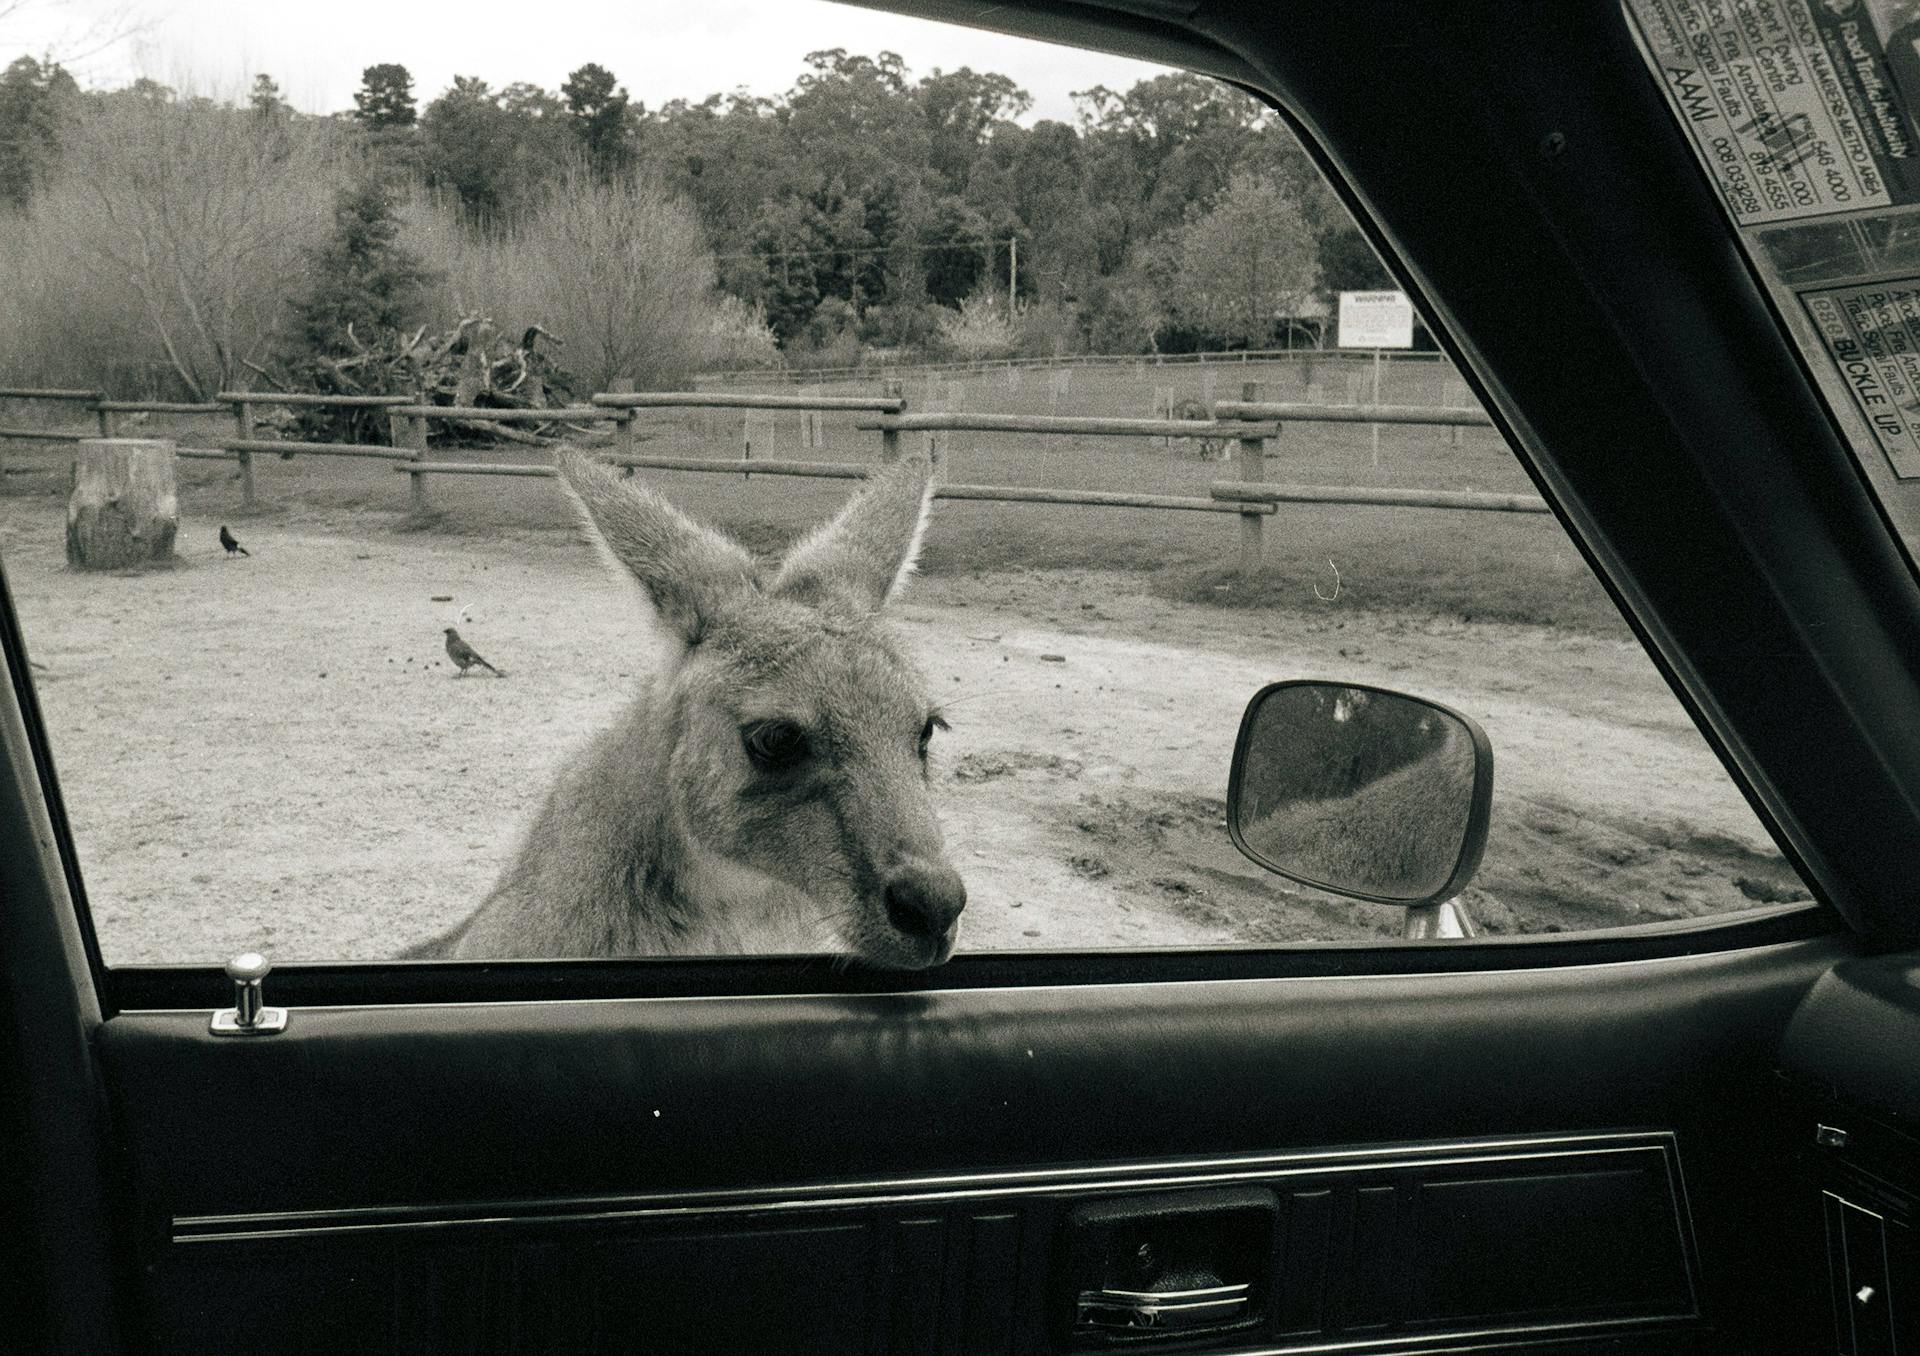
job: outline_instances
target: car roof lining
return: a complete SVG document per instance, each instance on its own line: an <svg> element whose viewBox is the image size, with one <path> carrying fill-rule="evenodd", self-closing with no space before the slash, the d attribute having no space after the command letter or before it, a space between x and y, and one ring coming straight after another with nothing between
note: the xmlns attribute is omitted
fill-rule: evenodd
<svg viewBox="0 0 1920 1356"><path fill-rule="evenodd" d="M1016 37L1088 49L1152 63L1181 67L1246 85L1258 80L1254 67L1187 26L1204 7L1198 0L1110 0L1106 3L1088 3L1081 0L1028 0L1011 4L993 4L975 0L839 0L849 5L1005 34Z"/></svg>

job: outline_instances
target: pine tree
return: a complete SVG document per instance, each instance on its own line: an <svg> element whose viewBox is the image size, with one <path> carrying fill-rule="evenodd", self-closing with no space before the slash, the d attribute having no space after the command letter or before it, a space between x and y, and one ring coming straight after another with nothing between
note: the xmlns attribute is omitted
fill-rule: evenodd
<svg viewBox="0 0 1920 1356"><path fill-rule="evenodd" d="M71 116L80 96L73 78L55 62L42 63L24 55L11 62L0 75L0 204L23 210L36 192L48 182L58 161L61 129Z"/></svg>
<svg viewBox="0 0 1920 1356"><path fill-rule="evenodd" d="M413 80L405 66L395 63L382 63L363 69L363 87L353 95L356 107L354 117L370 128L408 127L416 123L417 111L412 89Z"/></svg>
<svg viewBox="0 0 1920 1356"><path fill-rule="evenodd" d="M398 242L399 225L387 187L371 175L341 191L336 201L333 230L311 259L310 288L297 305L298 340L305 356L336 355L354 350L346 328L352 324L355 337L368 344L417 320L434 276L414 254Z"/></svg>

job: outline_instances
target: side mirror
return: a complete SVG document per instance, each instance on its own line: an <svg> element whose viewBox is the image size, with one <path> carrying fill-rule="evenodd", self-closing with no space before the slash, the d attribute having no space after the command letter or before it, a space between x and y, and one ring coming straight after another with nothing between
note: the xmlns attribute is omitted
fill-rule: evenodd
<svg viewBox="0 0 1920 1356"><path fill-rule="evenodd" d="M1263 688L1247 706L1234 752L1228 792L1228 825L1234 844L1253 861L1294 881L1340 895L1409 908L1407 937L1471 935L1471 926L1447 904L1469 884L1482 859L1488 832L1494 760L1486 733L1471 718L1431 701L1369 686L1288 680Z"/></svg>

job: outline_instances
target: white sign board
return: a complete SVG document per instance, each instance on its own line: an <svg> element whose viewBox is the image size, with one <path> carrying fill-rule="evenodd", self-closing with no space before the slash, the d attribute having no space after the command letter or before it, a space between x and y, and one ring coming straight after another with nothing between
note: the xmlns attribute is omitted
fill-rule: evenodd
<svg viewBox="0 0 1920 1356"><path fill-rule="evenodd" d="M1412 347L1413 310L1406 295L1398 291L1340 292L1339 301L1337 345L1341 348L1374 349Z"/></svg>

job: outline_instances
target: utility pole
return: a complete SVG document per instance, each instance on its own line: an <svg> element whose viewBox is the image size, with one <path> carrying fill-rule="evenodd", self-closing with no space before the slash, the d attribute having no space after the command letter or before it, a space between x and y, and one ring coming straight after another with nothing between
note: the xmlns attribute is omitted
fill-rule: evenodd
<svg viewBox="0 0 1920 1356"><path fill-rule="evenodd" d="M1009 244L1010 252L1009 275L1009 320L1014 316L1016 304L1017 284L1017 236L1010 236Z"/></svg>

